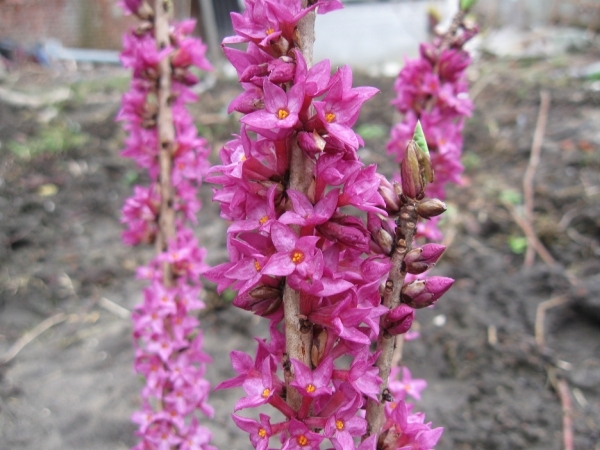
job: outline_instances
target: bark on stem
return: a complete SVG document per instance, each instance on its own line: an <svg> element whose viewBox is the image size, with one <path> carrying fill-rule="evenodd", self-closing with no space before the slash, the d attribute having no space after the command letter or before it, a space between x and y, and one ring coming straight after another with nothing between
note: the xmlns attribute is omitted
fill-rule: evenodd
<svg viewBox="0 0 600 450"><path fill-rule="evenodd" d="M400 304L400 296L406 273L405 267L403 263L406 253L411 250L418 217L415 203L411 201L402 207L397 222L395 247L392 257L392 267L386 281L382 304L391 310ZM375 364L379 369L379 375L382 380L378 397L379 403L369 398L367 405L366 419L368 423L367 432L363 437L364 440L371 435L379 433L384 422L384 393L387 389L389 375L391 370L396 341L395 337L386 333L383 327L383 315L380 322L381 326L377 343L377 351L381 352Z"/></svg>
<svg viewBox="0 0 600 450"><path fill-rule="evenodd" d="M159 76L157 83L157 102L158 106L157 125L159 152L159 164L160 170L159 181L161 198L158 224L157 251L162 252L166 250L169 240L175 237L174 190L172 184L172 159L175 142L175 131L173 122L171 102L171 78L172 72L169 58L165 58L159 62L158 68ZM156 42L159 49L163 49L170 44L169 29L169 2L162 0L155 0L154 7L154 29ZM174 286L174 280L172 266L167 263L163 263L163 281L166 287Z"/></svg>
<svg viewBox="0 0 600 450"><path fill-rule="evenodd" d="M286 388L286 401L296 412L300 409L302 398L295 388L291 387L290 383L295 379L289 358L293 358L303 362L306 366L311 367L312 327L302 321L300 308L301 294L290 287L286 282L283 295L285 329L286 347L286 355L284 355L284 376ZM290 141L291 148L290 153L289 188L297 190L306 194L313 176L312 162L305 156L294 137ZM297 23L296 45L300 48L309 68L312 64L312 58L314 39L314 31L315 13L311 12ZM302 0L303 7L307 7L308 0Z"/></svg>
<svg viewBox="0 0 600 450"><path fill-rule="evenodd" d="M461 9L455 15L452 22L450 27L446 33L443 39L442 45L440 46L440 50L442 51L447 48L448 48L452 40L455 36L461 26L466 15L466 11Z"/></svg>

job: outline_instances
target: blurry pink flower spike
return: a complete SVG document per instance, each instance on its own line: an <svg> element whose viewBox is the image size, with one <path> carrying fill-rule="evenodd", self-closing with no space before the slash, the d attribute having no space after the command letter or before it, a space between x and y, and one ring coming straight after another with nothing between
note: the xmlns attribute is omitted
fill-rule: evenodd
<svg viewBox="0 0 600 450"><path fill-rule="evenodd" d="M413 131L417 122L420 121L429 146L431 162L435 175L433 182L429 183L425 192L427 196L445 200L445 186L449 183L462 184L463 167L460 161L463 143L462 132L465 118L470 116L473 110L473 104L469 98L466 71L472 60L463 47L477 32L477 27L462 23L456 35L437 37L432 44L425 43L421 44L419 58L408 61L400 72L394 86L397 96L392 102L404 119L391 129L391 137L387 145L388 153L394 155L399 163L405 158L408 143L413 137ZM419 232L419 236L435 241L439 241L441 237L435 220Z"/></svg>
<svg viewBox="0 0 600 450"><path fill-rule="evenodd" d="M162 237L166 248L145 267L139 268L138 275L151 283L144 289L143 301L132 313L136 372L145 379L140 410L131 417L138 426L139 443L134 449L163 448L173 450L213 450L210 431L198 423L197 411L212 418L213 410L207 402L210 385L204 378L205 366L211 358L202 351L203 336L193 311L205 307L199 296L201 290L200 273L207 269L204 260L205 254L187 223L195 221L199 209L198 190L208 169L207 158L209 151L206 141L198 136L194 122L185 105L197 97L189 88L195 77L189 71L191 65L208 71L211 67L205 57L206 45L192 36L193 20L171 26L170 45L159 52L154 27L143 27L126 35L121 59L124 66L134 71L130 91L124 95L117 119L123 122L128 135L123 155L134 160L140 168L148 170L152 184L148 187L135 186L133 196L125 202L121 221L126 225L122 240L128 245L151 244ZM169 178L174 192L173 202L175 235L170 239L165 239L165 232L158 220L162 210L159 156L159 95L157 79L161 76L160 63L171 57L170 104L173 122L166 124L174 130ZM153 18L153 11L144 0L124 0L124 8L144 20ZM169 276L165 276L165 267L169 268Z"/></svg>

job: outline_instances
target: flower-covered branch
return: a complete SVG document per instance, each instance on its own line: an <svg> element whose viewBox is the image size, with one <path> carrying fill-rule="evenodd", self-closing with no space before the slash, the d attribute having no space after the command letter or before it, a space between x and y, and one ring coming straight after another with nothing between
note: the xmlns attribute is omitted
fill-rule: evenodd
<svg viewBox="0 0 600 450"><path fill-rule="evenodd" d="M223 50L237 72L244 91L233 100L228 110L242 113L240 134L221 149L221 164L212 168L206 180L223 186L215 190L214 200L221 204L221 216L231 222L226 239L230 260L203 273L217 284L220 292L229 286L238 292L233 304L269 319L270 340L259 339L255 357L234 350L230 356L237 376L221 383L218 388L242 387L246 395L236 403L233 419L239 428L247 432L255 449L266 450L276 438L282 449L317 449L326 438L338 450L374 450L376 446L387 449L434 447L443 430L424 423L423 414L413 414L395 380L387 387L395 336L409 330L416 309L433 304L452 285L452 280L438 276L406 283L404 275L421 273L437 261L444 248L434 244L412 249L418 217L431 218L445 211L441 200L424 198L424 189L434 178L425 141L420 128L408 145L409 156L402 163L403 184L390 184L377 174L375 166L364 167L356 153L363 140L352 130L363 103L378 92L373 87L352 87L352 71L345 65L332 74L329 60L312 65L312 15L341 8L340 0L246 0L244 14L231 14L236 36L225 39ZM282 420L262 412L257 419L239 415L238 411L268 405L280 412ZM229 45L245 43L245 52ZM377 350L370 347L377 340Z"/></svg>
<svg viewBox="0 0 600 450"><path fill-rule="evenodd" d="M466 13L475 1L463 1L448 31L444 34L435 38L433 43L421 43L419 59L408 60L399 74L394 87L397 95L392 103L404 118L392 128L390 141L387 146L388 152L396 157L399 163L404 157L407 146L417 122L421 122L431 153L431 162L437 178L427 186L427 196L445 199L445 187L447 183L461 184L462 165L460 161L463 143L462 132L465 118L471 116L473 105L468 95L468 84L466 78L466 70L471 62L470 56L464 49L465 44L477 33L477 27L465 20ZM433 241L440 241L441 233L437 227L437 218L421 228L419 234Z"/></svg>
<svg viewBox="0 0 600 450"><path fill-rule="evenodd" d="M132 197L125 202L122 221L127 228L123 235L126 244L131 245L155 243L157 255L148 266L138 268L138 277L149 280L150 285L144 289L144 299L134 312L135 370L146 380L142 393L142 407L132 418L139 426L137 434L141 438L135 449L210 449L210 432L197 421L196 410L212 417L213 410L206 402L210 386L204 378L205 365L210 359L202 350L203 337L193 311L204 307L199 295L201 290L200 273L207 268L204 263L205 250L200 247L188 223L193 222L200 207L197 191L208 168L208 150L206 141L198 136L192 119L186 108L186 103L197 100L190 88L198 81L191 68L210 70L211 66L205 58L206 47L197 39L190 36L194 27L193 20L171 25L169 21L169 2L156 0L153 8L143 0L127 0L123 2L125 10L141 19L140 25L125 37L121 58L124 66L133 70L133 78L130 91L123 96L123 104L118 116L128 134L123 155L135 160L140 167L147 170L152 182L149 187L136 186Z"/></svg>

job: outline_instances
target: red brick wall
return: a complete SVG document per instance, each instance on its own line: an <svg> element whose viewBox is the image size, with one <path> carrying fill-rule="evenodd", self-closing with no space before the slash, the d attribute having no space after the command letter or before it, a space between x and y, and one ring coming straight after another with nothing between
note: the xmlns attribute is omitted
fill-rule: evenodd
<svg viewBox="0 0 600 450"><path fill-rule="evenodd" d="M117 50L121 48L122 33L136 22L134 18L125 16L115 0L0 0L0 38L10 38L21 44L28 45L51 38L58 39L67 47L79 47Z"/></svg>

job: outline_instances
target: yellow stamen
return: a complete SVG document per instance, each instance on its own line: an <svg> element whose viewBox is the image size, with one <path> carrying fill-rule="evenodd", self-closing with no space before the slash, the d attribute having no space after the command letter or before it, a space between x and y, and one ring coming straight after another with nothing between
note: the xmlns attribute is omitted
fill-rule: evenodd
<svg viewBox="0 0 600 450"><path fill-rule="evenodd" d="M259 437L264 438L267 436L267 433L265 429L261 428L258 431L258 433Z"/></svg>
<svg viewBox="0 0 600 450"><path fill-rule="evenodd" d="M336 422L335 424L337 429L341 431L342 430L344 429L344 422L340 420L336 420Z"/></svg>
<svg viewBox="0 0 600 450"><path fill-rule="evenodd" d="M309 439L304 435L300 435L298 436L297 437L297 441L300 446L304 446L308 445L309 441Z"/></svg>
<svg viewBox="0 0 600 450"><path fill-rule="evenodd" d="M270 393L271 392L269 388L265 388L262 393L262 397L265 398L269 397Z"/></svg>
<svg viewBox="0 0 600 450"><path fill-rule="evenodd" d="M307 393L313 393L316 389L316 387L314 385L310 384L306 386L306 389L305 387Z"/></svg>
<svg viewBox="0 0 600 450"><path fill-rule="evenodd" d="M294 264L298 264L302 262L303 261L305 257L304 253L298 250L294 250L292 253L292 258L291 256L292 261Z"/></svg>
<svg viewBox="0 0 600 450"><path fill-rule="evenodd" d="M279 109L278 112L278 117L281 121L289 116L289 112L287 110L283 109Z"/></svg>
<svg viewBox="0 0 600 450"><path fill-rule="evenodd" d="M256 259L254 262L254 266L256 270L256 271L260 271L261 270L261 266L259 262Z"/></svg>
<svg viewBox="0 0 600 450"><path fill-rule="evenodd" d="M326 122L327 121L329 123L333 122L337 116L333 113L330 112L325 115Z"/></svg>
<svg viewBox="0 0 600 450"><path fill-rule="evenodd" d="M266 215L262 217L259 221L260 225L264 225L268 220L268 216Z"/></svg>
<svg viewBox="0 0 600 450"><path fill-rule="evenodd" d="M274 28L270 27L272 28L270 28L265 31L267 35L269 35L275 32Z"/></svg>
<svg viewBox="0 0 600 450"><path fill-rule="evenodd" d="M245 161L247 159L245 155L242 155L240 159L241 162Z"/></svg>

